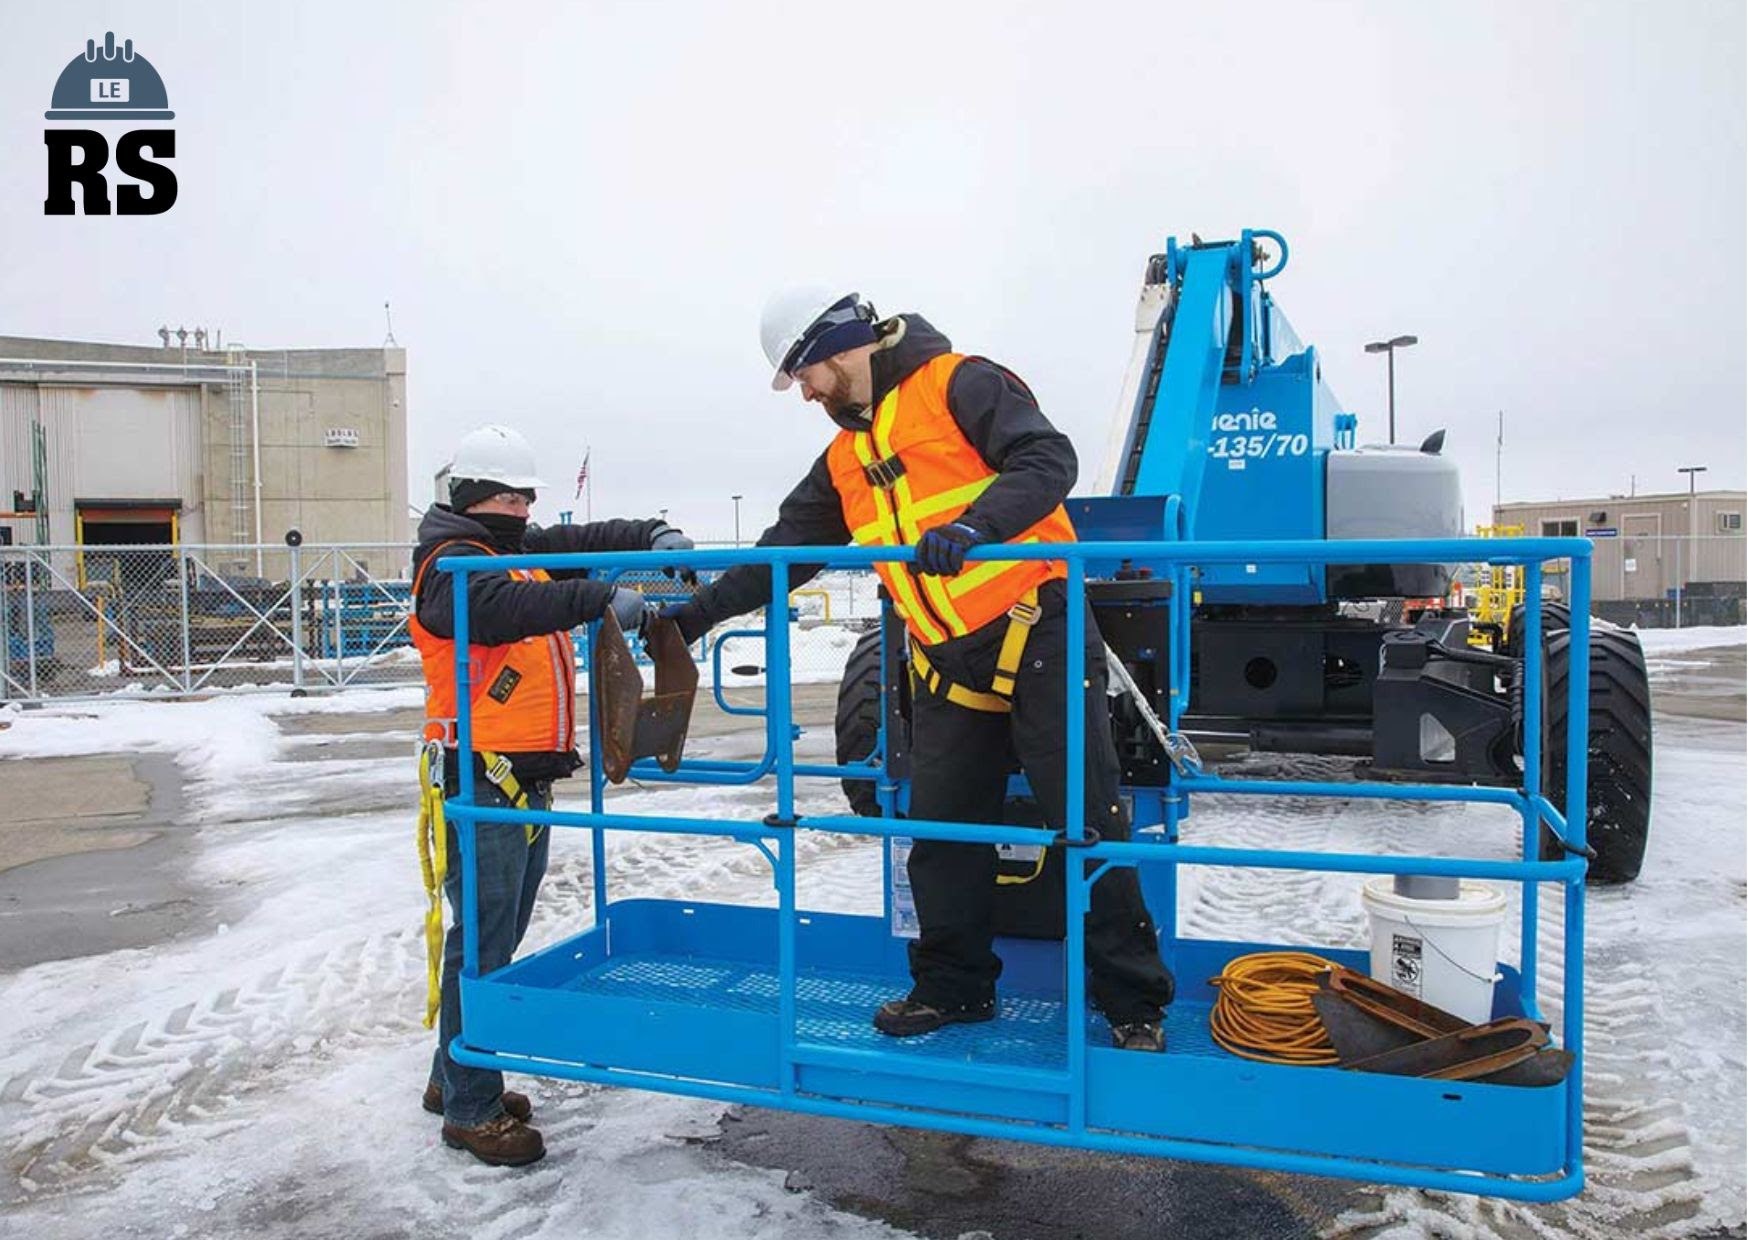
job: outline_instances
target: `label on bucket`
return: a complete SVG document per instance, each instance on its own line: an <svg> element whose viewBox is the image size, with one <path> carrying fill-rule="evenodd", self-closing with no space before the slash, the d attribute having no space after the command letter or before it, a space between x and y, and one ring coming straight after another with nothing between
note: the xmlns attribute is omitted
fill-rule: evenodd
<svg viewBox="0 0 1748 1240"><path fill-rule="evenodd" d="M1398 990L1416 997L1421 997L1423 980L1423 940L1415 936L1400 934L1391 934L1391 985Z"/></svg>

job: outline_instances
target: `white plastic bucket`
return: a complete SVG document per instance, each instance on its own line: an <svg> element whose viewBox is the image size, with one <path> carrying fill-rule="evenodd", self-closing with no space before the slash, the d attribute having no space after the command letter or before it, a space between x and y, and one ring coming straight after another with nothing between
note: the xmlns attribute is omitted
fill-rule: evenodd
<svg viewBox="0 0 1748 1240"><path fill-rule="evenodd" d="M1477 1024L1491 1020L1500 928L1505 918L1506 899L1498 887L1463 879L1456 899L1420 899L1397 894L1392 876L1382 876L1366 881L1361 896L1371 927L1371 978Z"/></svg>

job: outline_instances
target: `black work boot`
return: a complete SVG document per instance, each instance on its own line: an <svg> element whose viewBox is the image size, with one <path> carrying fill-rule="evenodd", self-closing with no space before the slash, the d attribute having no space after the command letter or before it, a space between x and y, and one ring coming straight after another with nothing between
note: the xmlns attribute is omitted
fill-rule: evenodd
<svg viewBox="0 0 1748 1240"><path fill-rule="evenodd" d="M442 1128L442 1140L449 1148L464 1149L483 1162L497 1166L523 1166L537 1161L545 1155L543 1139L538 1131L506 1112L475 1127L466 1128L446 1122Z"/></svg>
<svg viewBox="0 0 1748 1240"><path fill-rule="evenodd" d="M935 1007L909 997L884 1003L874 1014L873 1023L876 1029L889 1036L904 1037L924 1034L953 1023L977 1023L991 1020L996 1014L997 1005L994 997L980 1002L945 1008Z"/></svg>
<svg viewBox="0 0 1748 1240"><path fill-rule="evenodd" d="M530 1099L521 1093L505 1090L500 1099L504 1112L525 1123L532 1118L532 1105ZM434 1081L427 1084L422 1099L422 1106L425 1111L440 1116L444 1112L442 1085Z"/></svg>
<svg viewBox="0 0 1748 1240"><path fill-rule="evenodd" d="M1163 1025L1159 1020L1141 1020L1111 1025L1113 1046L1119 1049L1152 1052L1162 1052L1165 1048L1165 1037Z"/></svg>

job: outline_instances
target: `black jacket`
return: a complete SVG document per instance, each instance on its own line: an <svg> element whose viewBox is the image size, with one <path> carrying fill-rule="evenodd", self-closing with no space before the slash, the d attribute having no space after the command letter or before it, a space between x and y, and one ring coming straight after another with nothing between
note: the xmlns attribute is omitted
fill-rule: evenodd
<svg viewBox="0 0 1748 1240"><path fill-rule="evenodd" d="M1066 498L1077 478L1077 460L1071 441L1046 419L1028 388L1008 370L986 359L970 357L954 371L946 393L950 412L969 443L999 476L959 519L995 542L1008 541L1045 517ZM757 540L760 546L841 546L851 539L823 452L780 506L777 521ZM694 639L713 624L770 603L769 571L761 567L743 566L730 570L699 592L681 623L688 639ZM890 391L928 361L951 350L949 340L918 315L902 315L892 327L897 339L872 355L873 407ZM819 565L797 565L790 568L790 590L803 584L821 570Z"/></svg>
<svg viewBox="0 0 1748 1240"><path fill-rule="evenodd" d="M586 570L555 570L552 582L517 582L504 573L470 573L468 581L470 642L484 645L502 645L528 637L568 630L601 617L615 587L588 579ZM493 547L500 552L532 554L647 550L654 535L668 526L660 520L610 520L578 526L528 527L520 547L495 545L492 534L477 520L436 503L422 517L413 564L414 577L444 542L466 540L444 548L436 558L482 554L471 542ZM432 566L423 575L415 601L418 622L439 638L453 637L453 576ZM574 753L509 754L519 780L563 778L581 764Z"/></svg>

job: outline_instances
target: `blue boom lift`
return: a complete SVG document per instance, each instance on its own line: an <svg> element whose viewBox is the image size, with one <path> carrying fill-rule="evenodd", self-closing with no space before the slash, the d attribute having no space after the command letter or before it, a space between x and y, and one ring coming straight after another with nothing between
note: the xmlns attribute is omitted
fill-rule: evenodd
<svg viewBox="0 0 1748 1240"><path fill-rule="evenodd" d="M643 759L629 768L644 783L773 784L772 813L761 817L633 815L609 810L599 710L591 709L591 796L587 813L476 807L471 763L447 809L462 851L463 1027L451 1050L462 1063L915 1127L1534 1200L1565 1198L1582 1188L1583 919L1591 830L1607 828L1613 802L1585 805L1596 783L1597 718L1618 707L1593 691L1613 652L1589 626L1590 543L1579 539L1461 540L1453 476L1431 442L1415 452L1362 448L1262 284L1286 263L1278 235L1246 232L1238 241L1169 248L1149 265L1130 384L1134 410L1113 460L1111 496L1073 502L1080 544L979 548L973 559L1052 558L1068 566L1068 684L1084 679L1084 595L1132 686L1107 719L1067 718L1066 752L1080 754L1086 726L1113 726L1122 745L1136 837L1122 844L1089 837L1080 805L1084 771L1070 758L1067 823L1053 830L1026 819L1024 779L1015 778L1012 822L971 825L908 819L902 636L889 614L850 669L841 692L837 763L796 761L785 566L824 560L849 570L913 558L909 548L754 548L686 553L697 570L754 562L776 568L766 623L765 753L755 761ZM1557 884L1564 910L1557 1039L1569 1069L1534 1086L1257 1062L1228 1052L1209 1033L1215 978L1230 962L1276 945L1196 939L1178 932L1177 879L1184 865L1309 870L1430 882L1470 877L1517 885L1518 967L1499 964L1492 1015L1538 1022L1539 884ZM871 1029L872 1008L907 987L904 892L894 846L921 837L975 841L1055 859L1007 905L1001 1018L894 1042ZM1181 836L1193 797L1203 795L1480 803L1512 811L1514 857L1345 854L1200 845ZM478 967L473 825L529 821L591 833L594 924L532 956L483 976ZM1161 1056L1111 1050L1087 1003L1083 917L1095 879L1112 866L1135 866L1179 986ZM606 831L675 832L743 841L770 862L775 907L609 897ZM1477 560L1522 567L1527 604L1492 652L1470 649L1462 615L1435 615L1409 627L1350 614L1350 600L1431 596L1451 564ZM797 907L797 837L804 831L853 832L887 842L881 917ZM1250 779L1203 770L1188 739L1198 733L1242 738L1259 747L1369 756L1354 779ZM447 558L438 568L461 575L516 567L588 567L602 577L662 567L672 555L621 554ZM844 780L858 814L798 815L798 780ZM465 580L455 588L460 748L471 748ZM1541 600L1544 564L1569 564L1570 615ZM1365 972L1365 952L1329 946L1320 955Z"/></svg>
<svg viewBox="0 0 1748 1240"><path fill-rule="evenodd" d="M1196 541L1460 538L1465 532L1458 472L1442 454L1443 430L1414 447L1356 445L1357 418L1343 411L1323 380L1318 351L1301 343L1264 284L1287 265L1287 243L1275 232L1246 230L1236 242L1169 244L1147 267L1117 430L1098 488L1113 499L1071 504L1078 532L1085 539L1157 536L1166 502L1175 501L1180 527L1166 534ZM1399 621L1404 602L1446 599L1452 565L1310 563L1216 562L1194 572L1185 735L1197 742L1241 743L1254 750L1343 755L1364 759L1372 777L1517 786L1524 756L1521 610L1487 634L1491 650L1470 644L1470 615L1455 607L1426 607L1411 624ZM1591 627L1590 882L1620 883L1638 876L1649 828L1652 734L1646 669L1636 633L1605 626ZM1167 644L1159 611L1135 607L1157 593L1122 566L1090 590L1104 636L1163 715ZM851 659L839 703L839 760L855 760L872 753L879 652L869 636ZM1166 764L1161 746L1127 698L1115 710L1128 783L1157 783ZM1555 699L1570 672L1570 606L1549 602L1543 640ZM1567 717L1557 699L1544 722L1545 781L1562 805ZM869 786L845 785L859 812L876 810ZM1561 855L1551 831L1540 843L1544 858Z"/></svg>

